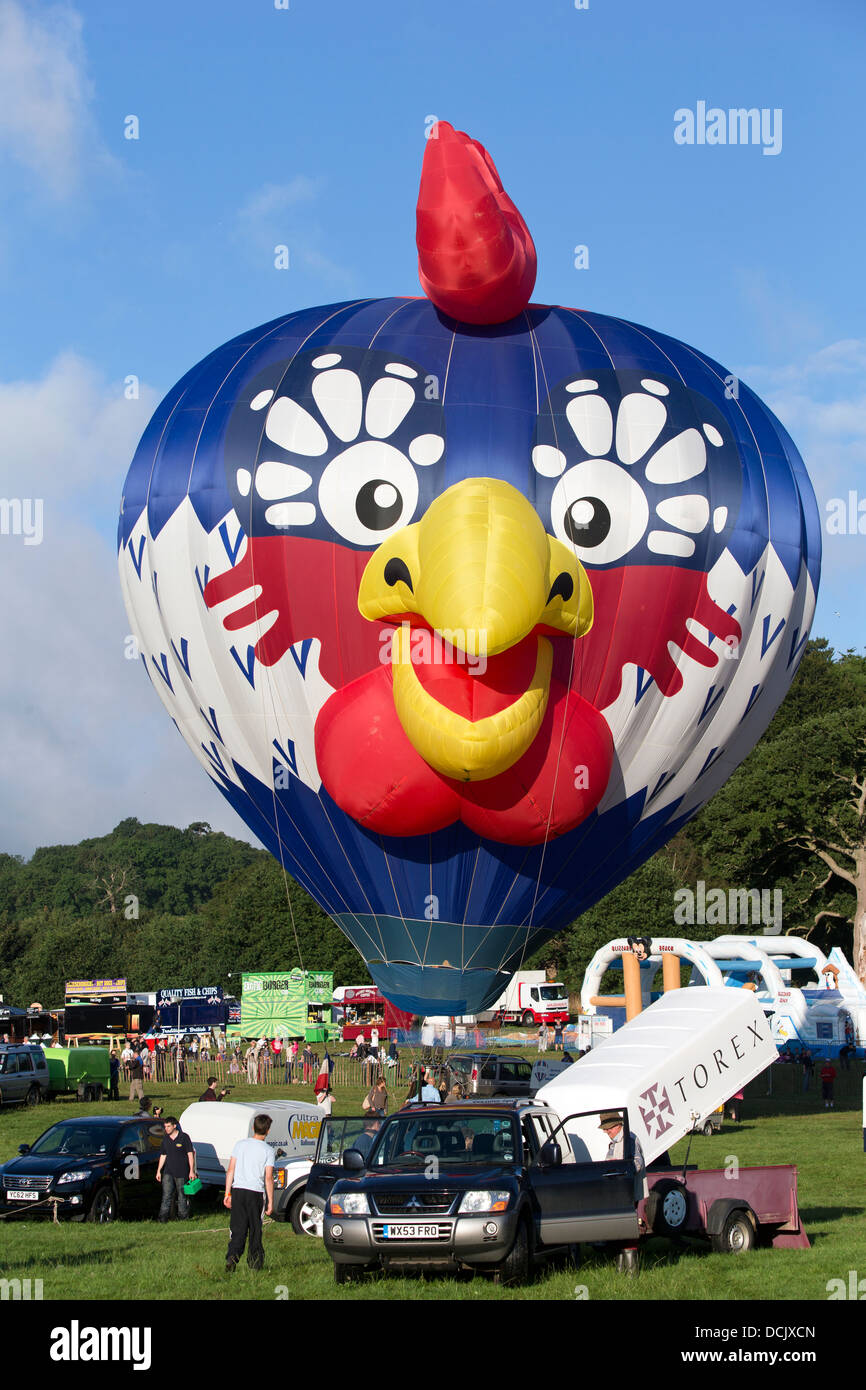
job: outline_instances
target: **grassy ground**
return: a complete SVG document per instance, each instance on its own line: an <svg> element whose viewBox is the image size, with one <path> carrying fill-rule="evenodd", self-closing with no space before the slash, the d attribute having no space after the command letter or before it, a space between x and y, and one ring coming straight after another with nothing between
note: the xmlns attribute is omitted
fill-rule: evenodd
<svg viewBox="0 0 866 1390"><path fill-rule="evenodd" d="M695 1241L679 1247L657 1238L644 1245L642 1276L634 1281L618 1276L609 1257L584 1247L584 1261L578 1270L568 1262L543 1268L532 1284L522 1289L498 1288L487 1279L376 1276L336 1289L330 1260L320 1241L296 1236L286 1223L269 1223L265 1235L267 1268L254 1275L242 1264L232 1277L223 1273L229 1214L212 1198L196 1200L191 1221L162 1226L143 1220L104 1226L15 1218L3 1221L0 1278L42 1279L44 1299L295 1300L317 1299L606 1300L826 1300L828 1280L847 1277L850 1269L866 1277L866 1207L861 1119L856 1099L860 1075L845 1076L835 1111L824 1111L814 1092L804 1096L792 1086L768 1099L764 1081L752 1088L762 1094L746 1097L740 1124L726 1123L720 1135L693 1138L689 1160L705 1168L722 1167L733 1155L741 1165L797 1162L802 1220L813 1244L810 1251L758 1250L739 1257L713 1254ZM133 1113L128 1103L81 1106L67 1099L29 1111L19 1108L0 1111L0 1161L15 1155L19 1143L32 1141L55 1120L77 1113ZM200 1093L198 1085L162 1085L148 1089L155 1101L178 1113ZM341 1090L334 1113L359 1114L363 1088ZM267 1088L237 1085L232 1100L265 1099ZM279 1095L310 1101L310 1087L279 1088ZM674 1160L683 1161L685 1144L674 1150Z"/></svg>

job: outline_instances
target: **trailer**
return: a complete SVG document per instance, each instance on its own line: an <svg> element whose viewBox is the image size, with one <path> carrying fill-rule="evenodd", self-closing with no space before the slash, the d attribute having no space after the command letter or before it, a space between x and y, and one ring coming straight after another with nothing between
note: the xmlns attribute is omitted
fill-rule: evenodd
<svg viewBox="0 0 866 1390"><path fill-rule="evenodd" d="M668 1154L675 1143L704 1125L706 1117L773 1063L777 1055L771 1024L752 992L718 987L692 987L669 992L566 1070L559 1072L538 1090L536 1100L548 1104L560 1117L576 1163L599 1162L606 1158L607 1136L579 1113L602 1109L622 1111L645 1156L647 1191L637 1208L645 1233L704 1236L719 1250L735 1253L765 1242L777 1248L810 1248L798 1214L796 1166L787 1165L701 1170L694 1166L672 1167Z"/></svg>

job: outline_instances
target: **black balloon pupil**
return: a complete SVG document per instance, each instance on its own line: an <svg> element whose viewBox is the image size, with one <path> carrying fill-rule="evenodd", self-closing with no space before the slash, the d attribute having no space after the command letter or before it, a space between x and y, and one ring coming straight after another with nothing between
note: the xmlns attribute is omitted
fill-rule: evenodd
<svg viewBox="0 0 866 1390"><path fill-rule="evenodd" d="M600 499L592 497L584 497L571 504L565 515L564 528L569 539L576 545L583 547L593 547L602 543L609 534L611 527L611 517L608 508Z"/></svg>
<svg viewBox="0 0 866 1390"><path fill-rule="evenodd" d="M387 480L373 479L366 483L359 491L355 503L356 513L361 524L367 528L374 531L387 529L399 520L403 504L401 496L397 488Z"/></svg>

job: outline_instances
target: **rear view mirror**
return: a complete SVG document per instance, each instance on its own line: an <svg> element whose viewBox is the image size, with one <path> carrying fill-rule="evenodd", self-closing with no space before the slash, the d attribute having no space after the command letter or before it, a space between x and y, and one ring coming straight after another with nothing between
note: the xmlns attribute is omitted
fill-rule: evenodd
<svg viewBox="0 0 866 1390"><path fill-rule="evenodd" d="M366 1166L364 1157L360 1151L356 1149L349 1149L344 1152L342 1160L343 1167L352 1172L359 1172L364 1171Z"/></svg>
<svg viewBox="0 0 866 1390"><path fill-rule="evenodd" d="M18 1146L18 1154L23 1155L29 1154L31 1150L29 1144L24 1143Z"/></svg>

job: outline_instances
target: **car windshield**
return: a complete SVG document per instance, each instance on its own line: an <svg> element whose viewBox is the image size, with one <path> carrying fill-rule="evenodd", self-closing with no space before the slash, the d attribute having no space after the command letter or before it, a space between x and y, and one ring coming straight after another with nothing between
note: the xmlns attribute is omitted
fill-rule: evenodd
<svg viewBox="0 0 866 1390"><path fill-rule="evenodd" d="M439 1114L426 1113L393 1117L386 1125L368 1161L368 1167L374 1170L384 1168L424 1167L432 1156L450 1166L514 1161L516 1148L512 1116L470 1113L444 1108Z"/></svg>
<svg viewBox="0 0 866 1390"><path fill-rule="evenodd" d="M372 1144L364 1141L365 1132L374 1132L378 1127L378 1121L372 1121L367 1117L328 1117L321 1124L316 1161L322 1163L339 1163L343 1153L346 1149L358 1146L359 1140L362 1151L367 1152Z"/></svg>
<svg viewBox="0 0 866 1390"><path fill-rule="evenodd" d="M563 999L565 993L563 986L554 984L552 985L544 985L539 988L540 1000L547 1002L554 1002Z"/></svg>
<svg viewBox="0 0 866 1390"><path fill-rule="evenodd" d="M63 1155L73 1157L83 1157L106 1154L111 1151L117 1132L114 1127L104 1126L84 1126L74 1122L56 1124L39 1138L32 1147L30 1152L35 1155L46 1156Z"/></svg>

